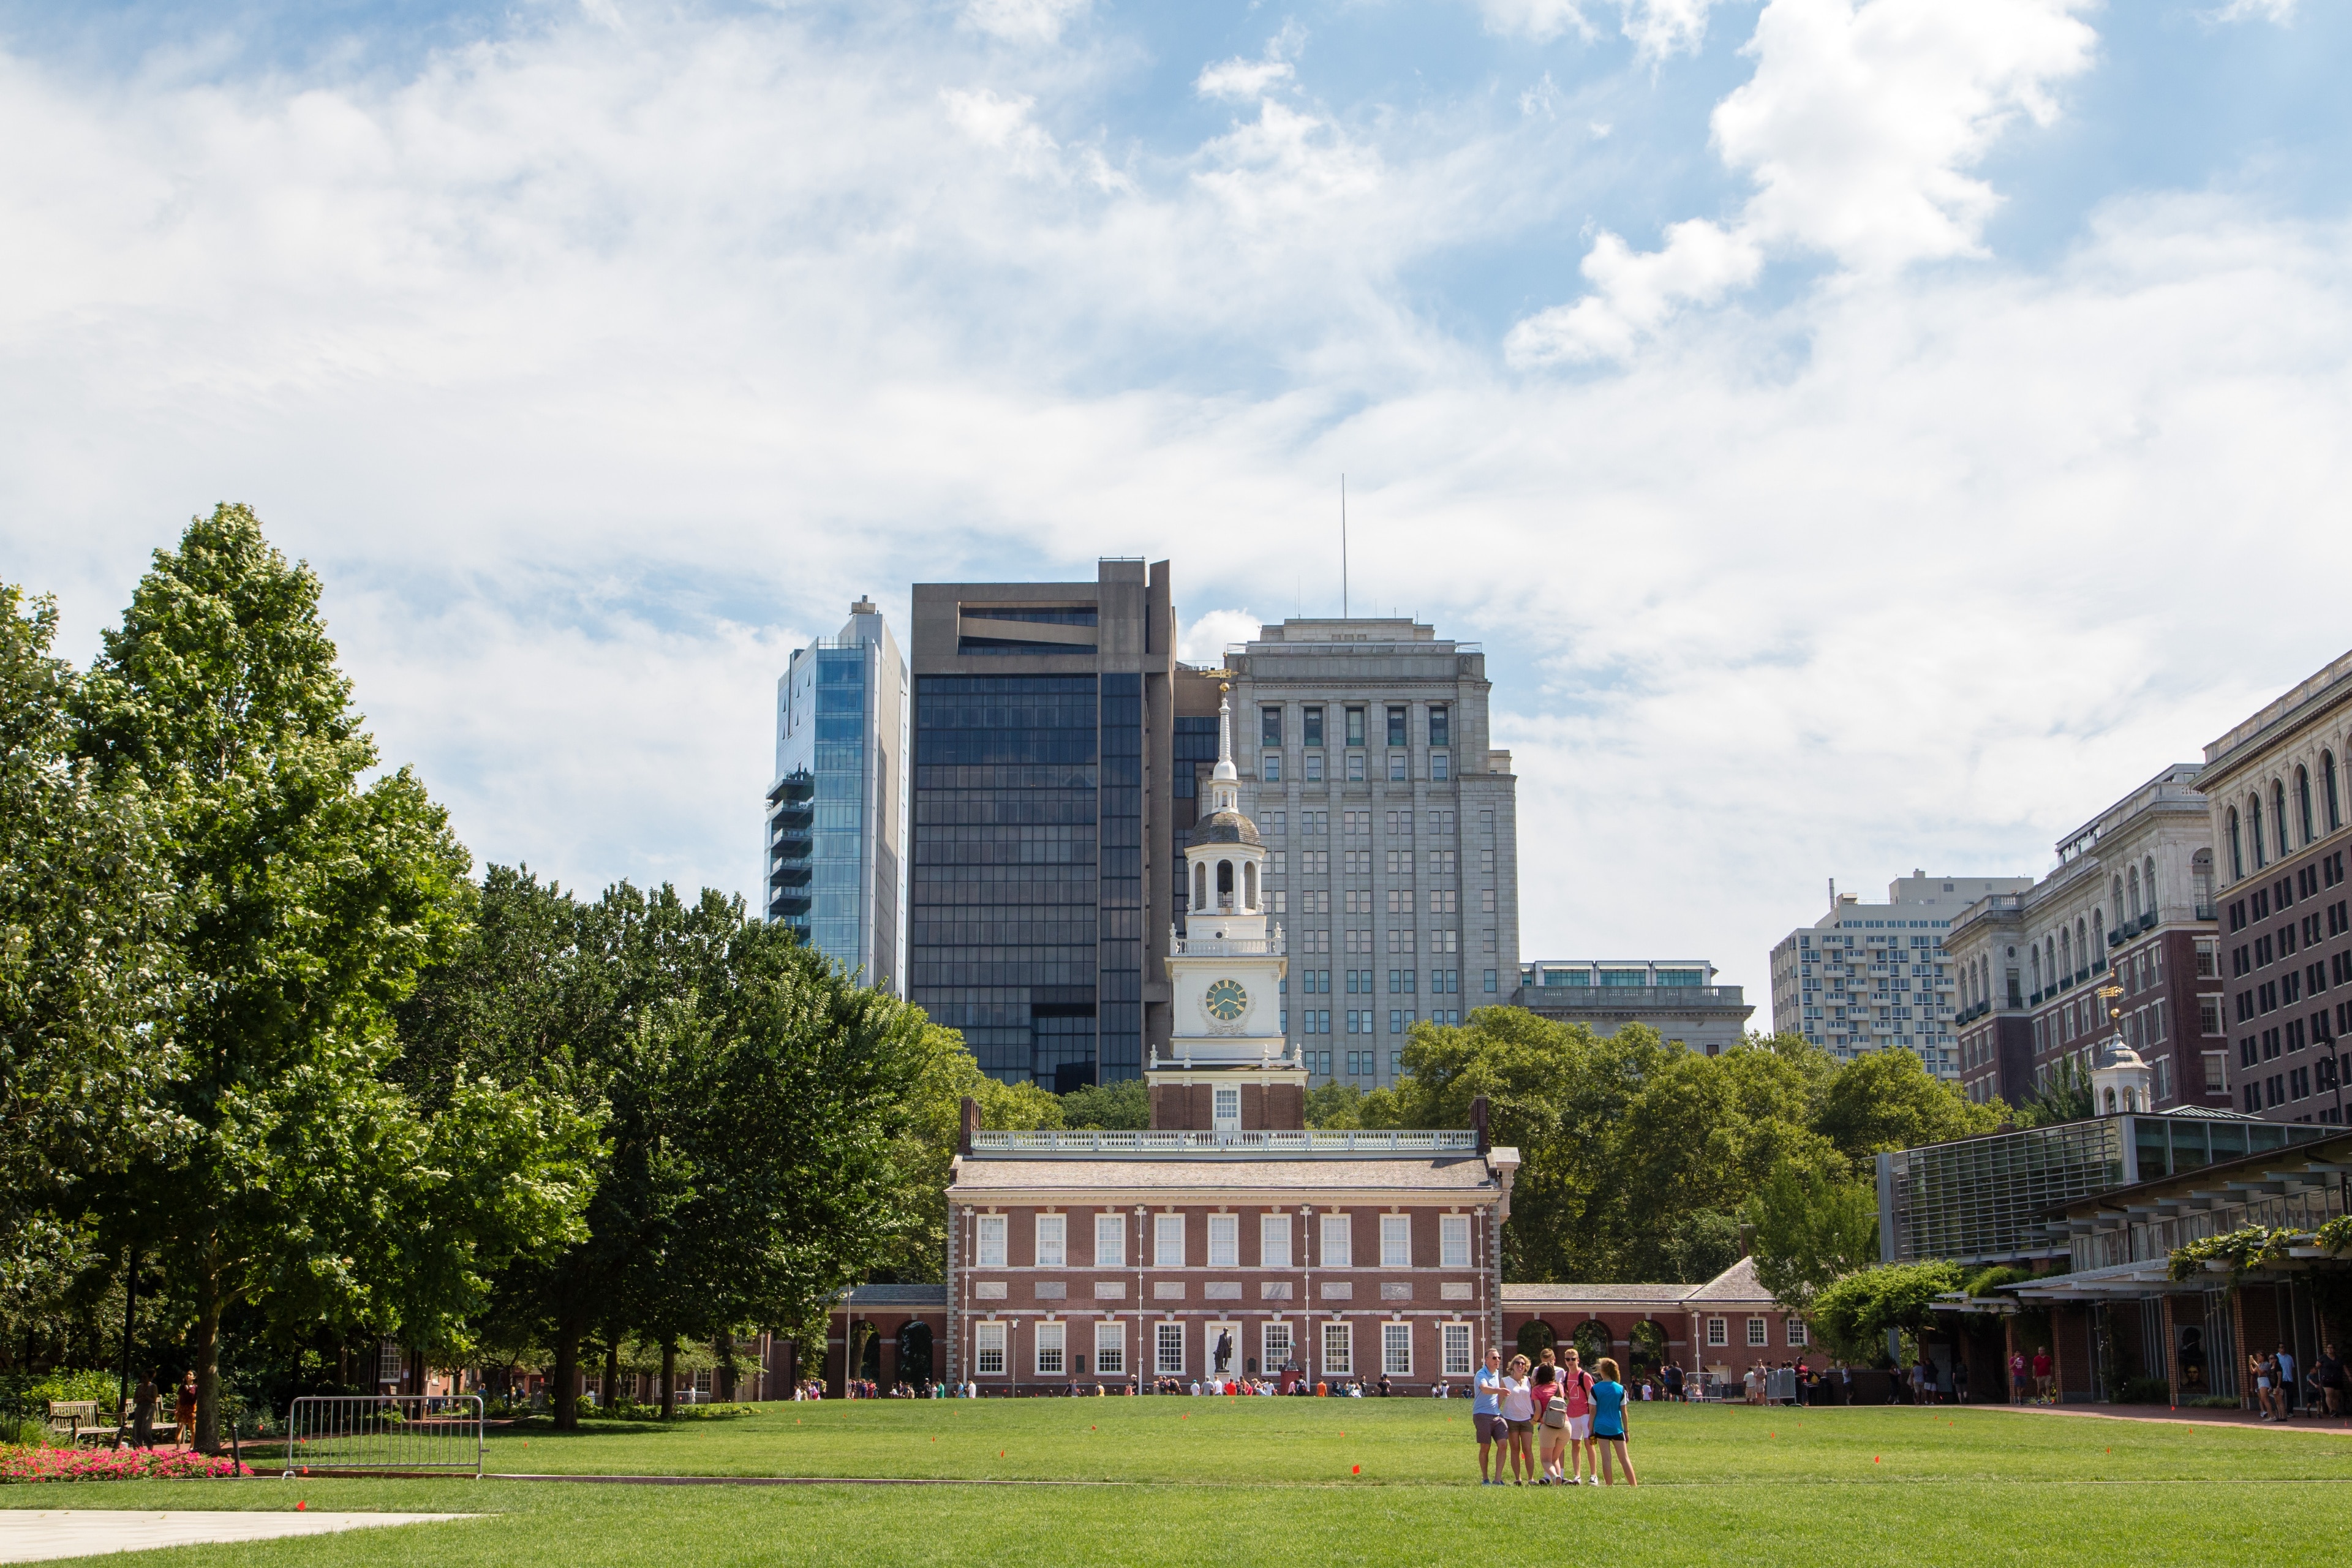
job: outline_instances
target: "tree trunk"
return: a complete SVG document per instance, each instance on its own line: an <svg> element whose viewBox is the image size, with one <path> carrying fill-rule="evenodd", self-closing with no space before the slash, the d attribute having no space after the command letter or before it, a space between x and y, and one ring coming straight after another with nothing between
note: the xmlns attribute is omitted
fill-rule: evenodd
<svg viewBox="0 0 2352 1568"><path fill-rule="evenodd" d="M600 1405L608 1412L615 1401L618 1377L617 1335L608 1334L600 1390Z"/></svg>
<svg viewBox="0 0 2352 1568"><path fill-rule="evenodd" d="M204 1454L216 1454L220 1447L220 1426L218 1358L220 1321L223 1309L220 1275L208 1254L205 1267L200 1270L198 1282L199 1313L194 1351L198 1388L198 1407L194 1445Z"/></svg>
<svg viewBox="0 0 2352 1568"><path fill-rule="evenodd" d="M661 1380L661 1419L667 1421L674 1418L676 1407L676 1345L674 1338L665 1338L662 1348Z"/></svg>
<svg viewBox="0 0 2352 1568"><path fill-rule="evenodd" d="M580 1345L583 1327L578 1316L567 1316L559 1320L553 1390L550 1397L554 1426L560 1430L577 1430L578 1424L576 1388L580 1373Z"/></svg>

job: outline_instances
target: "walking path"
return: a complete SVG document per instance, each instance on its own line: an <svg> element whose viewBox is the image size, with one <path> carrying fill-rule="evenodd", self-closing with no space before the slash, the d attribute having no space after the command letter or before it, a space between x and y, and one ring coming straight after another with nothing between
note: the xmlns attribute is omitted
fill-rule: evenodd
<svg viewBox="0 0 2352 1568"><path fill-rule="evenodd" d="M2331 1419L2298 1415L2286 1422L2264 1421L2253 1411L2181 1407L2025 1405L2011 1406L1984 1406L1979 1408L2002 1408L2054 1415L2080 1416L2112 1420L2317 1432L2340 1436L2352 1435L2352 1424L2340 1417Z"/></svg>
<svg viewBox="0 0 2352 1568"><path fill-rule="evenodd" d="M0 1510L0 1563L18 1563L194 1544L246 1542L320 1534L358 1528L400 1525L478 1517L474 1515L307 1511L236 1511L72 1510Z"/></svg>

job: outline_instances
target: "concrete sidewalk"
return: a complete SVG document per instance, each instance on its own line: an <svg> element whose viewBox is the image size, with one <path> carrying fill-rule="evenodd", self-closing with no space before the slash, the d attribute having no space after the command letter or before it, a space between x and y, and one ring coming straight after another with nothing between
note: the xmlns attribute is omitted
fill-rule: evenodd
<svg viewBox="0 0 2352 1568"><path fill-rule="evenodd" d="M2298 1415L2285 1422L2264 1421L2253 1411L2160 1406L2076 1405L2024 1405L1935 1408L2004 1409L2049 1415L2126 1421L2315 1432L2339 1436L2352 1436L2352 1422L2341 1417L2314 1417Z"/></svg>
<svg viewBox="0 0 2352 1568"><path fill-rule="evenodd" d="M402 1525L478 1517L470 1514L417 1514L322 1511L243 1511L60 1510L0 1510L0 1563L19 1563L183 1545L268 1540L328 1533L352 1529Z"/></svg>

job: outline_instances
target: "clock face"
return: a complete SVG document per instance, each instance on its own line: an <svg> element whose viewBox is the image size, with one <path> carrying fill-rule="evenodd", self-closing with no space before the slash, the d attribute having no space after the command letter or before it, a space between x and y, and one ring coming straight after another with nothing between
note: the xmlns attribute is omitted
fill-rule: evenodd
<svg viewBox="0 0 2352 1568"><path fill-rule="evenodd" d="M1221 1022L1231 1023L1242 1016L1248 1001L1248 993L1237 980L1227 978L1215 981L1209 985L1204 995L1204 1004L1209 1014Z"/></svg>

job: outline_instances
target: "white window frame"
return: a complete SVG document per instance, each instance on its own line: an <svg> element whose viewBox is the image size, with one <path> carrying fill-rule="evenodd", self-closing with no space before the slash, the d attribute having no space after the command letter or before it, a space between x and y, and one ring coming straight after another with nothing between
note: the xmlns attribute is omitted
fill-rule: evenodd
<svg viewBox="0 0 2352 1568"><path fill-rule="evenodd" d="M1467 1215L1446 1215L1440 1217L1441 1266L1449 1268L1471 1267L1471 1216Z"/></svg>
<svg viewBox="0 0 2352 1568"><path fill-rule="evenodd" d="M1061 1214L1041 1214L1034 1216L1035 1267L1058 1268L1067 1267L1067 1216Z"/></svg>
<svg viewBox="0 0 2352 1568"><path fill-rule="evenodd" d="M1239 1214L1213 1214L1207 1217L1207 1263L1212 1268L1235 1268L1239 1267Z"/></svg>
<svg viewBox="0 0 2352 1568"><path fill-rule="evenodd" d="M1126 1215L1117 1213L1098 1213L1095 1218L1095 1245L1094 1266L1097 1268L1125 1268Z"/></svg>
<svg viewBox="0 0 2352 1568"><path fill-rule="evenodd" d="M1729 1344L1727 1318L1719 1316L1710 1316L1706 1321L1706 1343L1711 1348L1727 1348Z"/></svg>
<svg viewBox="0 0 2352 1568"><path fill-rule="evenodd" d="M1292 1217L1286 1214L1261 1215L1261 1268L1287 1269L1292 1267Z"/></svg>
<svg viewBox="0 0 2352 1568"><path fill-rule="evenodd" d="M974 1357L974 1376L1003 1376L1006 1371L1008 1323L1003 1321L985 1321L975 1325Z"/></svg>
<svg viewBox="0 0 2352 1568"><path fill-rule="evenodd" d="M1241 1129L1240 1091L1238 1086L1213 1086L1213 1130L1220 1131L1235 1131Z"/></svg>
<svg viewBox="0 0 2352 1568"><path fill-rule="evenodd" d="M1261 1365L1266 1375L1272 1376L1297 1356L1297 1349L1295 1326L1286 1320L1275 1320L1263 1323L1261 1331Z"/></svg>
<svg viewBox="0 0 2352 1568"><path fill-rule="evenodd" d="M1380 1266L1383 1268L1408 1268L1412 1267L1412 1216L1408 1215L1384 1215L1380 1217Z"/></svg>
<svg viewBox="0 0 2352 1568"><path fill-rule="evenodd" d="M1007 1237L1010 1217L1001 1214L984 1214L976 1217L976 1267L1002 1268L1007 1266Z"/></svg>
<svg viewBox="0 0 2352 1568"><path fill-rule="evenodd" d="M1154 1374L1160 1376L1182 1375L1185 1369L1185 1340L1182 1322L1162 1319L1154 1324Z"/></svg>
<svg viewBox="0 0 2352 1568"><path fill-rule="evenodd" d="M1322 1215L1320 1231L1320 1267L1327 1268L1347 1268L1352 1267L1352 1216L1341 1213Z"/></svg>
<svg viewBox="0 0 2352 1568"><path fill-rule="evenodd" d="M1383 1376L1408 1377L1412 1376L1412 1339L1411 1323L1404 1321L1388 1321L1381 1324L1381 1369Z"/></svg>
<svg viewBox="0 0 2352 1568"><path fill-rule="evenodd" d="M1046 1320L1035 1323L1033 1331L1033 1354L1036 1373L1041 1376L1067 1376L1067 1324L1062 1320Z"/></svg>
<svg viewBox="0 0 2352 1568"><path fill-rule="evenodd" d="M1319 1343L1320 1352L1319 1372L1326 1376L1352 1376L1352 1324L1345 1320L1328 1320L1320 1326Z"/></svg>
<svg viewBox="0 0 2352 1568"><path fill-rule="evenodd" d="M1791 1316L1787 1320L1786 1328L1787 1344L1791 1347L1808 1347L1810 1343L1808 1326L1801 1318Z"/></svg>
<svg viewBox="0 0 2352 1568"><path fill-rule="evenodd" d="M1094 1331L1094 1369L1097 1375L1126 1376L1124 1348L1124 1321L1114 1319L1102 1319L1096 1321ZM1111 1364L1105 1363L1107 1355Z"/></svg>
<svg viewBox="0 0 2352 1568"><path fill-rule="evenodd" d="M1446 1377L1471 1376L1474 1369L1472 1326L1465 1322L1445 1322L1441 1325L1442 1375Z"/></svg>
<svg viewBox="0 0 2352 1568"><path fill-rule="evenodd" d="M1185 1216L1181 1214L1163 1214L1154 1215L1154 1245L1153 1268L1181 1268L1185 1266Z"/></svg>
<svg viewBox="0 0 2352 1568"><path fill-rule="evenodd" d="M1747 1321L1747 1347L1751 1348L1769 1348L1769 1321L1764 1317L1751 1315Z"/></svg>

